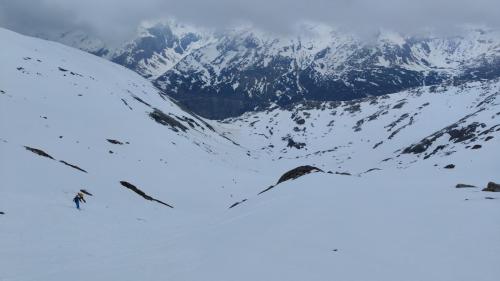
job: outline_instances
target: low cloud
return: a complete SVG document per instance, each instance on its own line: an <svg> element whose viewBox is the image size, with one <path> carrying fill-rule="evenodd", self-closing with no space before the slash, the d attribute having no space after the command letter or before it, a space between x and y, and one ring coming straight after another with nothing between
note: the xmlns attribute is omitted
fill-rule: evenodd
<svg viewBox="0 0 500 281"><path fill-rule="evenodd" d="M211 28L224 28L243 22L250 23L261 29L277 32L286 32L298 21L315 21L347 28L363 34L381 28L407 33L417 32L429 28L445 31L465 23L480 24L496 28L500 27L500 1L496 0L358 0L232 0L141 0L0 0L0 25L22 33L34 35L41 33L61 32L73 29L81 29L108 41L120 41L132 36L141 21L173 17L180 21Z"/></svg>

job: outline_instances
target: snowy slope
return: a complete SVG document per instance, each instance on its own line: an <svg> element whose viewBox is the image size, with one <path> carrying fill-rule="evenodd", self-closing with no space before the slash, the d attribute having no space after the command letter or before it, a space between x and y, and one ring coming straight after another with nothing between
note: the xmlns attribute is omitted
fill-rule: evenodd
<svg viewBox="0 0 500 281"><path fill-rule="evenodd" d="M226 135L246 147L267 153L275 159L288 159L317 160L325 168L345 169L353 173L360 173L373 168L394 167L405 167L418 160L445 162L450 155L463 153L467 150L477 151L484 148L493 149L499 145L500 117L500 80L490 80L482 82L474 82L455 86L423 87L395 94L345 102L315 102L301 103L282 108L275 106L265 111L247 113L240 117L224 120L229 126Z"/></svg>
<svg viewBox="0 0 500 281"><path fill-rule="evenodd" d="M500 197L477 188L455 189L456 183L467 183L482 187L489 181L499 182L498 167L499 82L495 80L473 83L458 87L424 88L357 102L351 102L298 105L245 115L241 118L211 123L183 110L137 74L100 58L55 43L27 37L0 28L3 51L0 55L0 213L0 281L49 280L263 280L497 280L500 272L496 265L500 252L500 230L494 215L500 207ZM316 165L325 171L281 183L263 194L256 194L272 185L288 170L305 164ZM81 187L93 193L80 212L75 209L71 200ZM120 181L131 183L148 195L175 208L147 200L121 185ZM450 131L474 124L481 123L465 131L467 139L450 140ZM423 152L415 154L413 147L425 138L433 140ZM432 134L457 123L437 138ZM425 159L438 145L449 145ZM291 136L298 149L281 138ZM457 165L454 169L443 169L449 163ZM361 173L368 168L381 168L368 173ZM351 172L351 177L333 172ZM314 153L335 148L339 151ZM375 142L385 141L373 150ZM379 163L388 156L395 159ZM247 199L231 209L232 204ZM481 149L470 149L480 143ZM407 147L413 153L402 153Z"/></svg>

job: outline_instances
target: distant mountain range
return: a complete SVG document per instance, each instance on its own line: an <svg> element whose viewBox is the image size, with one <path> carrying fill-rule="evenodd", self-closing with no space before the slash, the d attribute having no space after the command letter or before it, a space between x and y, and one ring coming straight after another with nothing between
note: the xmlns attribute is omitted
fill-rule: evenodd
<svg viewBox="0 0 500 281"><path fill-rule="evenodd" d="M464 82L500 77L500 32L486 28L464 27L461 36L434 36L406 37L390 31L381 31L371 41L329 26L314 24L301 24L293 35L273 35L247 26L217 32L181 24L174 21L167 21L162 23L141 26L135 39L118 48L108 48L102 41L77 31L70 32L49 38L106 58L131 69L154 82L156 86L201 116L214 119L221 119L239 115L252 110L266 108L273 104L286 105L301 101L327 101L350 100L393 93L419 86L460 84Z"/></svg>

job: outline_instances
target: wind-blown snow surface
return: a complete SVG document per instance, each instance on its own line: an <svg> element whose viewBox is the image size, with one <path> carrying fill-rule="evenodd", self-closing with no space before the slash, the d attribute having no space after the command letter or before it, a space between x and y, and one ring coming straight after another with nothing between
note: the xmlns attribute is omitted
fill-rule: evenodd
<svg viewBox="0 0 500 281"><path fill-rule="evenodd" d="M290 108L258 113L225 124L209 123L182 110L135 73L96 57L58 44L22 36L0 28L3 51L0 56L0 213L0 276L0 280L331 280L497 280L500 273L497 263L500 253L500 227L495 216L500 207L500 198L496 194L481 192L479 188L455 189L457 182L484 186L489 180L498 181L498 119L498 82L492 81L438 91L407 92L388 97L335 106L324 105L325 110ZM303 164L313 164L327 171L351 172L353 176L317 173L282 183L260 195L256 194L271 185L287 170ZM172 205L173 209L156 202L148 201L120 185L120 181L130 182L152 197ZM71 199L81 187L93 193L81 211L75 210ZM475 123L482 123L466 131L467 140L447 140L449 132ZM410 120L404 118L388 132L386 127L405 113L415 120L388 141L384 140ZM309 134L303 140L290 124L300 122L297 116L303 118ZM433 141L424 152L413 153L411 147L427 137ZM275 132L268 144L252 134L268 134L269 126ZM280 138L289 134L299 148L303 142L307 145L299 150ZM313 153L344 144L340 152ZM381 109L378 119L357 123ZM455 123L439 137L431 137L434 133ZM424 160L437 146L449 144ZM229 210L230 205L244 199L249 200ZM456 169L443 169L444 164L455 163ZM54 159L35 154L41 149ZM383 169L361 174L367 167ZM333 130L323 122L334 120ZM477 144L483 145L479 150L466 147ZM373 149L375 142L383 139L384 143ZM287 121L295 111L294 121Z"/></svg>

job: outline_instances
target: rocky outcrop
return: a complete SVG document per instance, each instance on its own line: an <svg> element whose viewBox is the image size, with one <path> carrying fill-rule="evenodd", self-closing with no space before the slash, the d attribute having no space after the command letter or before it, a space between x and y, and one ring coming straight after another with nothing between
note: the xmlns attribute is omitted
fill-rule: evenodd
<svg viewBox="0 0 500 281"><path fill-rule="evenodd" d="M498 184L493 182L489 182L486 188L485 188L481 191L494 192L500 192L500 184Z"/></svg>
<svg viewBox="0 0 500 281"><path fill-rule="evenodd" d="M171 208L175 208L174 207L164 202L154 198L148 195L144 192L138 188L134 185L126 181L120 181L120 184L126 188L131 190L133 191L145 199L149 201L153 201L161 204Z"/></svg>
<svg viewBox="0 0 500 281"><path fill-rule="evenodd" d="M56 160L53 157L44 151L40 149L33 148L31 147L25 146L25 149L34 153L40 156L49 158L53 160Z"/></svg>
<svg viewBox="0 0 500 281"><path fill-rule="evenodd" d="M292 180L313 172L324 172L320 169L312 166L307 165L305 166L301 166L291 170L282 175L278 181L277 184L279 184L285 181Z"/></svg>
<svg viewBox="0 0 500 281"><path fill-rule="evenodd" d="M458 183L460 184L458 184L454 187L459 188L475 188L477 187L473 185Z"/></svg>

